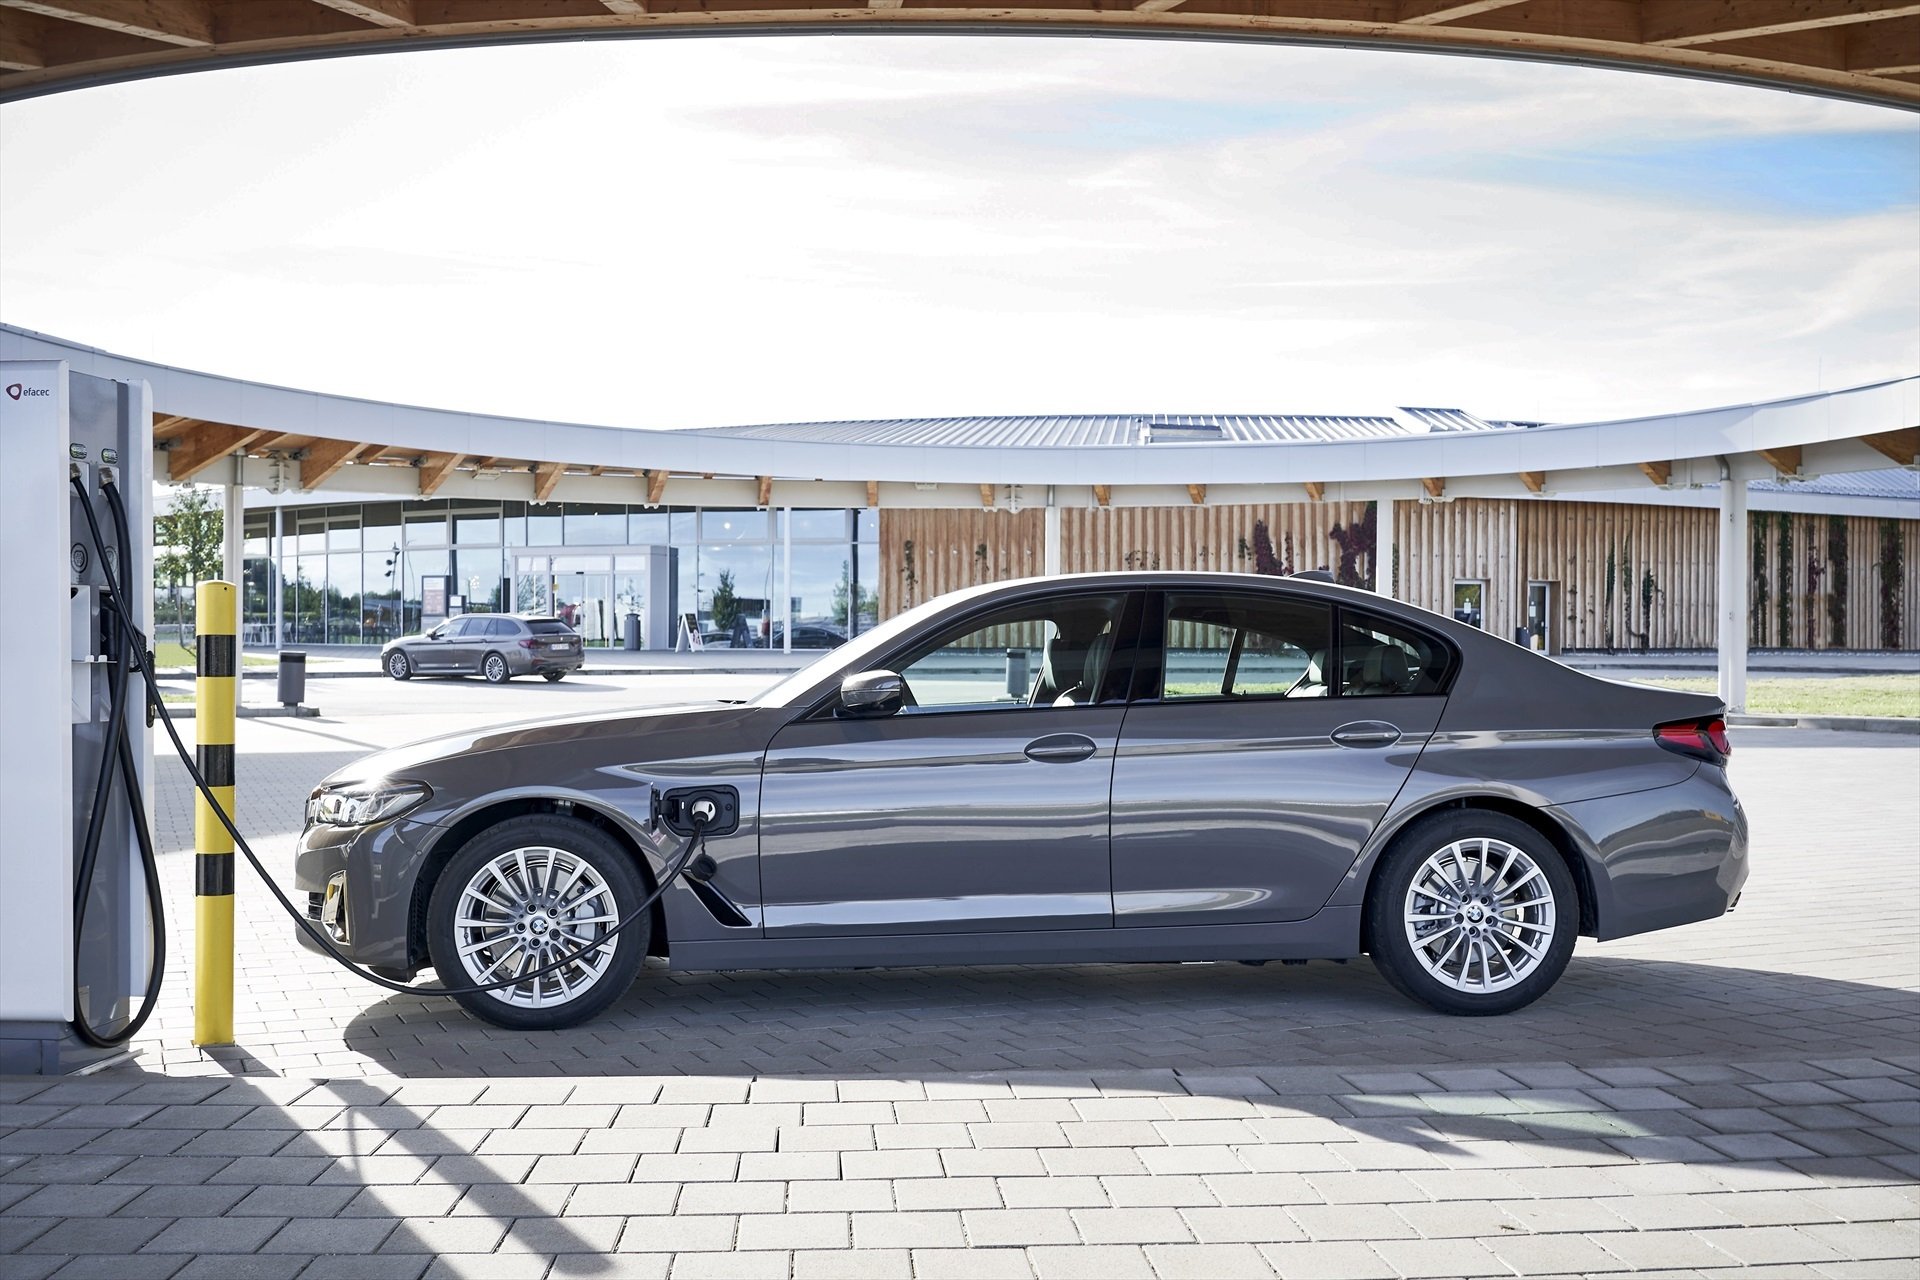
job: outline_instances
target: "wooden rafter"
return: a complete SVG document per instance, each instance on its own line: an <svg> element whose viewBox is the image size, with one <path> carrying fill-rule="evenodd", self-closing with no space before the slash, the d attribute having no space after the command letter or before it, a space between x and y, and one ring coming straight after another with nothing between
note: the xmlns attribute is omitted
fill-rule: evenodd
<svg viewBox="0 0 1920 1280"><path fill-rule="evenodd" d="M1764 449L1758 451L1761 457L1780 474L1784 476L1798 475L1801 471L1802 455L1803 451L1802 446L1795 445L1771 450Z"/></svg>
<svg viewBox="0 0 1920 1280"><path fill-rule="evenodd" d="M1097 484L1091 488L1098 507L1108 507L1111 503L1111 485Z"/></svg>
<svg viewBox="0 0 1920 1280"><path fill-rule="evenodd" d="M156 413L153 420L152 437L157 441L173 438L183 428L199 420L182 415L168 415Z"/></svg>
<svg viewBox="0 0 1920 1280"><path fill-rule="evenodd" d="M1426 494L1431 498L1437 499L1444 496L1445 486L1445 477L1425 477L1421 482Z"/></svg>
<svg viewBox="0 0 1920 1280"><path fill-rule="evenodd" d="M341 440L319 439L309 445L300 461L300 489L316 490L349 462L369 448L378 448L365 443Z"/></svg>
<svg viewBox="0 0 1920 1280"><path fill-rule="evenodd" d="M1206 484L1194 484L1190 483L1185 486L1191 505L1205 505L1207 488Z"/></svg>
<svg viewBox="0 0 1920 1280"><path fill-rule="evenodd" d="M1305 487L1309 500L1313 502L1320 502L1325 500L1325 482L1307 481Z"/></svg>
<svg viewBox="0 0 1920 1280"><path fill-rule="evenodd" d="M995 506L995 486L988 484L980 484L978 488L982 506L990 509Z"/></svg>
<svg viewBox="0 0 1920 1280"><path fill-rule="evenodd" d="M419 492L421 497L431 497L453 475L464 458L464 454L436 452L424 455L419 466Z"/></svg>
<svg viewBox="0 0 1920 1280"><path fill-rule="evenodd" d="M211 7L205 0L0 0L6 7L83 26L180 47L205 47L216 43Z"/></svg>
<svg viewBox="0 0 1920 1280"><path fill-rule="evenodd" d="M647 12L645 0L599 0L600 4L611 13L630 16L642 15Z"/></svg>
<svg viewBox="0 0 1920 1280"><path fill-rule="evenodd" d="M1534 494L1543 494L1545 489L1546 475L1545 471L1534 471L1532 472L1520 472L1519 476L1527 490Z"/></svg>
<svg viewBox="0 0 1920 1280"><path fill-rule="evenodd" d="M566 471L566 464L557 462L537 462L533 464L534 486L534 494L533 501L538 504L546 503Z"/></svg>
<svg viewBox="0 0 1920 1280"><path fill-rule="evenodd" d="M316 0L324 7L377 26L395 28L416 26L416 10L414 0Z"/></svg>
<svg viewBox="0 0 1920 1280"><path fill-rule="evenodd" d="M1177 8L1184 4L1187 0L1138 0L1133 6L1136 13L1155 13L1166 12Z"/></svg>
<svg viewBox="0 0 1920 1280"><path fill-rule="evenodd" d="M187 429L176 441L168 456L169 479L177 483L192 478L221 458L243 450L264 436L276 434L265 430L235 427L230 425L203 421Z"/></svg>
<svg viewBox="0 0 1920 1280"><path fill-rule="evenodd" d="M659 507L670 473L667 469L656 469L647 472L648 484L646 504Z"/></svg>
<svg viewBox="0 0 1920 1280"><path fill-rule="evenodd" d="M770 506L770 501L773 479L771 475L762 475L757 477L757 491L756 506L764 508Z"/></svg>
<svg viewBox="0 0 1920 1280"><path fill-rule="evenodd" d="M1668 0L1649 0L1641 6L1642 39L1648 44L1669 47L1691 47L1733 40L1830 28L1920 13L1920 4L1890 2L1884 0Z"/></svg>
<svg viewBox="0 0 1920 1280"><path fill-rule="evenodd" d="M1410 25L1433 25L1464 21L1519 4L1523 0L1402 0L1398 13L1398 22Z"/></svg>
<svg viewBox="0 0 1920 1280"><path fill-rule="evenodd" d="M1861 438L1862 442L1902 466L1914 466L1920 452L1920 426L1890 432L1871 434Z"/></svg>
<svg viewBox="0 0 1920 1280"><path fill-rule="evenodd" d="M879 482L872 480L865 482L866 494L866 508L877 508L879 504L879 496L878 492Z"/></svg>
<svg viewBox="0 0 1920 1280"><path fill-rule="evenodd" d="M1671 461L1649 461L1638 464L1639 468L1654 485L1664 487L1670 483L1672 468Z"/></svg>

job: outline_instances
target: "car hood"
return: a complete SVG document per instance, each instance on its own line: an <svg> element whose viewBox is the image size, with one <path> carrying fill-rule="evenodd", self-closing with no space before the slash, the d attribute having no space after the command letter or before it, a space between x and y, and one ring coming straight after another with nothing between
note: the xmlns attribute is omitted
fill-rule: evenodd
<svg viewBox="0 0 1920 1280"><path fill-rule="evenodd" d="M704 734L737 729L746 721L764 715L766 710L751 705L705 701L649 708L629 713L579 715L540 719L442 735L373 753L334 771L321 785L381 778L400 778L425 781L440 791L442 782L454 781L482 755L572 747L592 756L603 743L609 758L637 759L699 754L704 748Z"/></svg>

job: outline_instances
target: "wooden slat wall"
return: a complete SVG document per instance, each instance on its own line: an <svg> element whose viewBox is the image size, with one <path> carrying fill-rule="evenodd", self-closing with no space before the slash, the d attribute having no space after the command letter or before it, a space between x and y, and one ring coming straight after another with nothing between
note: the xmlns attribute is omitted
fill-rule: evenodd
<svg viewBox="0 0 1920 1280"><path fill-rule="evenodd" d="M1713 509L1568 502L1464 499L1442 504L1393 503L1399 554L1398 598L1441 612L1450 612L1456 579L1487 580L1487 630L1509 638L1523 619L1528 581L1553 582L1557 648L1598 649L1612 647L1661 649L1709 649L1715 646L1717 512ZM1362 519L1367 504L1329 502L1227 506L1062 509L1062 569L1068 573L1144 569L1253 571L1253 523L1266 520L1277 556L1284 559L1291 534L1294 569L1337 566L1340 552L1330 529ZM1044 565L1043 511L882 510L882 617L959 587L1041 573ZM1814 648L1832 647L1825 602L1831 589L1826 516L1792 516L1793 596L1790 647L1807 647L1809 610ZM1880 649L1879 565L1882 521L1851 516L1846 520L1849 570L1846 648ZM1898 521L1904 550L1900 648L1920 650L1920 521ZM1753 512L1755 529L1765 517L1765 570L1772 593L1755 644L1779 647L1777 529L1784 514ZM1819 567L1814 592L1807 590L1809 554ZM1641 603L1647 573L1654 579L1651 609ZM1613 555L1611 599L1607 593L1609 548ZM911 575L904 546L912 541Z"/></svg>

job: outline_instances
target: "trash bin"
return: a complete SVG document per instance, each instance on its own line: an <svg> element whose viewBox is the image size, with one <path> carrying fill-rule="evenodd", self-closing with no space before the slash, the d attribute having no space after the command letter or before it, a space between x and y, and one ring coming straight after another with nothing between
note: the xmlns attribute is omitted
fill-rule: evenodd
<svg viewBox="0 0 1920 1280"><path fill-rule="evenodd" d="M1023 699L1028 695L1030 682L1029 675L1029 654L1025 648L1009 648L1006 652L1006 686L1009 696L1016 698Z"/></svg>
<svg viewBox="0 0 1920 1280"><path fill-rule="evenodd" d="M1524 624L1515 627L1514 643L1524 648L1532 646L1528 629Z"/></svg>
<svg viewBox="0 0 1920 1280"><path fill-rule="evenodd" d="M641 649L641 618L639 612L627 612L623 619L623 648L627 651L637 651Z"/></svg>
<svg viewBox="0 0 1920 1280"><path fill-rule="evenodd" d="M297 706L304 701L307 655L301 651L282 650L279 655L277 678L279 702L284 706Z"/></svg>

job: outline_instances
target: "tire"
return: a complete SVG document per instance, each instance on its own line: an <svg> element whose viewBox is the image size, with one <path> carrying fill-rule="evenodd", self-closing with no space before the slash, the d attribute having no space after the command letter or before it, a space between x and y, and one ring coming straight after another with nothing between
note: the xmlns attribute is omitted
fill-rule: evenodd
<svg viewBox="0 0 1920 1280"><path fill-rule="evenodd" d="M566 673L561 671L550 671L542 673L545 680L551 683L557 683L563 679Z"/></svg>
<svg viewBox="0 0 1920 1280"><path fill-rule="evenodd" d="M636 909L647 888L632 856L603 831L571 817L536 814L509 819L477 834L456 853L439 875L429 905L427 927L428 954L442 982L450 986L478 985L542 966L586 946ZM622 996L640 969L648 948L652 921L644 916L597 950L568 967L523 984L487 992L456 994L454 998L471 1014L494 1025L523 1030L549 1030L575 1025L599 1014ZM540 896L566 883L566 900L556 912ZM463 959L459 949L477 942L488 943ZM523 939L546 938L540 949L526 947ZM490 898L492 905L481 905L467 890Z"/></svg>
<svg viewBox="0 0 1920 1280"><path fill-rule="evenodd" d="M498 652L490 652L482 659L481 672L489 683L504 684L512 678L512 673L506 658Z"/></svg>
<svg viewBox="0 0 1920 1280"><path fill-rule="evenodd" d="M397 681L405 681L411 679L414 672L411 662L404 651L395 650L386 658L386 670L390 677Z"/></svg>
<svg viewBox="0 0 1920 1280"><path fill-rule="evenodd" d="M1365 904L1370 948L1377 969L1403 994L1440 1012L1467 1017L1506 1014L1532 1003L1552 987L1567 967L1579 931L1580 903L1574 877L1558 850L1538 830L1508 815L1479 810L1453 810L1423 818L1394 839Z"/></svg>

